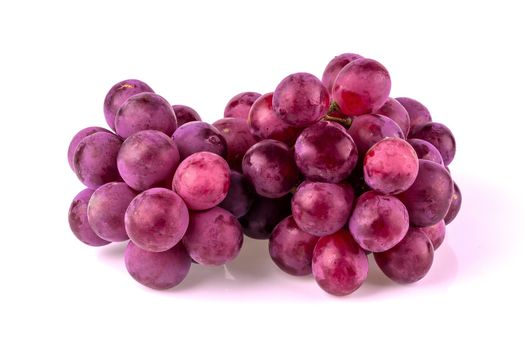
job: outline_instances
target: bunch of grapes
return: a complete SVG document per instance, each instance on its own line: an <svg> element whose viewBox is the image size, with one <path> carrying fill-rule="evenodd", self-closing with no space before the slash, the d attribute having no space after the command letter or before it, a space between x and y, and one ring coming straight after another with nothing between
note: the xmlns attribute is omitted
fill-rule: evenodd
<svg viewBox="0 0 525 350"><path fill-rule="evenodd" d="M334 295L347 295L359 288L367 277L369 253L387 277L399 283L412 283L424 277L432 265L434 252L445 239L445 226L455 218L461 205L461 193L451 177L448 167L455 155L455 140L450 130L444 125L433 121L427 107L412 98L390 98L391 80L386 68L375 60L348 53L337 56L328 63L321 80L309 73L295 73L284 78L273 92L262 95L252 92L239 93L227 103L223 118L211 124L203 122L195 109L182 105L171 105L140 80L125 80L113 86L104 100L104 114L110 129L89 127L78 132L71 141L68 151L69 165L86 188L74 198L69 211L70 228L79 240L91 246L102 246L110 243L129 240L124 257L126 268L135 280L153 289L166 289L178 285L188 273L192 263L204 265L222 265L234 259L241 249L244 236L268 241L270 257L283 272L298 276L311 274L322 289Z"/></svg>

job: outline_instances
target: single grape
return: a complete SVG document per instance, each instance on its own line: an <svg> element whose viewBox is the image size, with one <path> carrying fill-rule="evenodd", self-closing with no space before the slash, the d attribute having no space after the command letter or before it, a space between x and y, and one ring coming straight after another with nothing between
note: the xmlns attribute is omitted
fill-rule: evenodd
<svg viewBox="0 0 525 350"><path fill-rule="evenodd" d="M344 66L345 66L349 63L355 60L363 57L357 54L351 53L345 53L335 57L329 62L324 71L322 77L322 84L326 87L327 91L331 94L333 85L336 78L338 74Z"/></svg>
<svg viewBox="0 0 525 350"><path fill-rule="evenodd" d="M248 213L239 219L242 226L244 234L249 237L256 239L268 239L270 236L273 229L282 219L291 214L291 206L290 204L292 196L288 194L280 198L272 199L259 196L256 196L254 201Z"/></svg>
<svg viewBox="0 0 525 350"><path fill-rule="evenodd" d="M299 228L291 215L284 219L274 228L269 241L269 252L272 259L277 266L282 270L292 275L298 276L309 275L312 271L312 261L313 251L319 237L307 233Z"/></svg>
<svg viewBox="0 0 525 350"><path fill-rule="evenodd" d="M75 171L74 166L74 156L76 149L79 144L84 138L97 132L106 132L111 133L110 131L104 128L98 127L88 127L79 131L72 139L69 145L68 150L68 162L72 170Z"/></svg>
<svg viewBox="0 0 525 350"><path fill-rule="evenodd" d="M275 90L272 101L273 108L277 116L285 122L295 127L305 127L313 124L318 121L327 113L329 106L329 93L318 78L308 73L296 73L288 76L281 81Z"/></svg>
<svg viewBox="0 0 525 350"><path fill-rule="evenodd" d="M399 97L395 99L401 103L408 113L410 121L410 130L407 136L412 138L415 131L422 125L432 121L431 115L428 109L421 103L411 98L405 97Z"/></svg>
<svg viewBox="0 0 525 350"><path fill-rule="evenodd" d="M111 133L105 132L97 132L82 139L76 148L73 158L73 168L79 180L87 187L94 189L106 183L119 180L120 176L117 167L117 155L122 144L121 138Z"/></svg>
<svg viewBox="0 0 525 350"><path fill-rule="evenodd" d="M191 155L182 162L177 169L173 181L173 188L184 200L188 207L193 210L202 210L211 208L217 205L224 200L228 192L230 184L230 170L225 160L216 154L208 152L199 152Z"/></svg>
<svg viewBox="0 0 525 350"><path fill-rule="evenodd" d="M179 153L177 147L172 139L163 133L155 130L145 130L136 133L126 139L121 148L117 159L118 169L122 177L127 184L134 189L140 191L156 186L169 179L170 181L179 163Z"/></svg>
<svg viewBox="0 0 525 350"><path fill-rule="evenodd" d="M377 114L385 116L393 120L400 127L406 139L408 135L410 130L410 120L409 115L407 111L400 102L393 98L389 97L383 106L377 110Z"/></svg>
<svg viewBox="0 0 525 350"><path fill-rule="evenodd" d="M356 242L364 249L368 251L375 252L385 251L391 248L401 241L409 228L409 218L407 210L401 201L392 196L383 195L374 191L369 191L358 197L357 202L349 222L349 229Z"/></svg>
<svg viewBox="0 0 525 350"><path fill-rule="evenodd" d="M381 193L390 195L399 193L408 189L414 182L417 176L419 167L417 155L411 145L403 139L397 138L386 138L373 145L366 154L364 161L364 178L367 184L373 189Z"/></svg>
<svg viewBox="0 0 525 350"><path fill-rule="evenodd" d="M343 67L337 76L333 84L332 93L332 98L338 105L342 112L346 115L355 116L375 112L387 101L391 87L391 81L390 76L385 67L375 60L365 58L361 58L353 61Z"/></svg>
<svg viewBox="0 0 525 350"><path fill-rule="evenodd" d="M288 193L297 183L299 179L299 174L293 158L293 153L287 145L281 142L273 140L264 140L257 143L248 150L243 158L242 169L244 174L252 184L259 195L271 198L276 198L281 197Z"/></svg>
<svg viewBox="0 0 525 350"><path fill-rule="evenodd" d="M173 105L172 107L176 117L177 121L177 126L179 127L189 122L196 121L201 121L201 118L199 114L192 108L188 106L182 105Z"/></svg>
<svg viewBox="0 0 525 350"><path fill-rule="evenodd" d="M320 238L315 246L313 253L312 268L313 276L318 284L324 291L337 296L342 296L350 294L360 287L366 278L368 273L368 260L365 253L353 239L347 230L343 229L335 233Z"/></svg>
<svg viewBox="0 0 525 350"><path fill-rule="evenodd" d="M87 245L94 246L103 246L109 244L110 242L99 237L92 229L88 222L87 211L88 203L94 191L91 189L84 189L76 195L71 204L69 209L68 218L70 229L79 240Z"/></svg>
<svg viewBox="0 0 525 350"><path fill-rule="evenodd" d="M139 131L148 130L157 130L162 132L169 136L171 136L177 127L177 120L172 107L165 99L158 95L150 92L144 92L132 96L126 100L118 110L115 119L115 126L117 134L122 137L126 138Z"/></svg>
<svg viewBox="0 0 525 350"><path fill-rule="evenodd" d="M242 167L242 160L247 150L257 142L256 138L251 133L246 119L236 118L222 118L212 124L220 131L226 142L227 146L227 155L226 159L230 167L230 168L241 171Z"/></svg>
<svg viewBox="0 0 525 350"><path fill-rule="evenodd" d="M236 95L230 99L225 108L224 113L224 118L238 118L246 120L248 117L249 111L252 105L261 95L261 94L254 92L243 92Z"/></svg>
<svg viewBox="0 0 525 350"><path fill-rule="evenodd" d="M420 227L430 226L437 223L445 217L451 202L453 193L453 182L450 175L444 167L427 160L419 160L419 169L417 177L412 186L404 192L399 194L398 198L403 202L407 209L410 217L410 221L413 226Z"/></svg>
<svg viewBox="0 0 525 350"><path fill-rule="evenodd" d="M434 249L430 240L423 232L414 229L410 229L402 241L391 249L384 252L374 253L374 257L379 268L391 279L396 282L404 284L416 282L424 277L430 269L433 261Z"/></svg>
<svg viewBox="0 0 525 350"><path fill-rule="evenodd" d="M133 199L138 193L122 182L111 182L99 187L92 195L87 208L88 221L91 227L96 234L103 239L112 242L124 241L129 239L125 229L124 218L126 210Z"/></svg>
<svg viewBox="0 0 525 350"><path fill-rule="evenodd" d="M115 117L119 108L128 98L139 93L145 92L149 92L153 93L153 90L145 83L139 80L133 79L127 79L116 84L110 89L105 98L103 107L105 118L111 129L115 130Z"/></svg>
<svg viewBox="0 0 525 350"><path fill-rule="evenodd" d="M429 226L425 227L413 228L413 230L418 230L422 232L431 240L434 250L437 250L444 240L446 231L445 221L441 220L436 224Z"/></svg>
<svg viewBox="0 0 525 350"><path fill-rule="evenodd" d="M183 243L192 259L203 265L222 265L229 261L233 260L238 254L241 248L243 241L243 237L241 225L235 217L229 212L219 207L217 207L204 211L192 212L190 218L190 223L187 231L183 238Z"/></svg>
<svg viewBox="0 0 525 350"><path fill-rule="evenodd" d="M346 188L337 184L317 182L303 182L298 188L292 199L292 213L295 221L302 230L310 234L318 236L324 236L335 232L344 227L348 221L353 203Z"/></svg>
<svg viewBox="0 0 525 350"><path fill-rule="evenodd" d="M402 139L404 138L401 128L391 119L381 115L373 114L365 114L354 118L348 132L354 141L360 156L364 157L367 151L376 143L388 137L396 137Z"/></svg>
<svg viewBox="0 0 525 350"><path fill-rule="evenodd" d="M461 206L462 198L461 192L457 184L454 182L453 188L453 192L451 204L444 219L445 223L447 225L454 220L457 215L459 211Z"/></svg>
<svg viewBox="0 0 525 350"><path fill-rule="evenodd" d="M318 181L323 181L337 183L349 176L357 163L358 155L356 145L352 139L340 125L325 121L321 121L305 129L298 137L295 147L295 161L298 167L307 179Z"/></svg>
<svg viewBox="0 0 525 350"><path fill-rule="evenodd" d="M179 151L182 160L193 154L199 152L205 151L217 154L222 157L225 158L227 154L227 144L225 138L217 128L205 122L199 121L192 122L189 122L179 127L175 132L172 137Z"/></svg>
<svg viewBox="0 0 525 350"><path fill-rule="evenodd" d="M182 244L178 244L169 250L161 252L151 252L143 249L129 241L125 251L125 262L126 268L131 276L138 282L152 289L163 290L174 287L181 283L187 275L191 266L191 259Z"/></svg>
<svg viewBox="0 0 525 350"><path fill-rule="evenodd" d="M160 252L165 251L175 246L182 238L188 226L189 220L189 212L184 202L177 194L170 190L161 188L153 188L145 191L134 198L131 202L125 213L125 227L130 239L139 247L148 251L155 252Z"/></svg>
<svg viewBox="0 0 525 350"><path fill-rule="evenodd" d="M444 163L447 167L451 163L455 156L456 148L455 138L449 128L442 124L434 122L430 122L420 126L417 131L413 133L413 138L421 139L430 143L436 147L441 155Z"/></svg>
<svg viewBox="0 0 525 350"><path fill-rule="evenodd" d="M276 115L272 105L273 93L267 93L256 100L252 106L249 113L248 122L251 132L254 136L260 139L272 139L286 143L288 146L292 147L302 129L293 126L285 122Z"/></svg>
<svg viewBox="0 0 525 350"><path fill-rule="evenodd" d="M407 140L413 148L417 154L419 159L423 159L431 161L441 165L444 165L442 157L437 148L429 142L424 140L414 138Z"/></svg>
<svg viewBox="0 0 525 350"><path fill-rule="evenodd" d="M254 191L249 182L244 175L236 171L232 170L230 174L230 185L228 193L224 200L220 202L218 206L231 212L235 217L239 218L246 214L250 209L253 203L255 195Z"/></svg>

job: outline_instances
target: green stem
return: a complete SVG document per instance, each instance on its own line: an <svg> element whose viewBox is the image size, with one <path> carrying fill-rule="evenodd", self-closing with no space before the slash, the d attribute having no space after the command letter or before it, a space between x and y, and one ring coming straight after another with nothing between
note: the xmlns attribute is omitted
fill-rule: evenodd
<svg viewBox="0 0 525 350"><path fill-rule="evenodd" d="M352 122L352 118L350 117L344 117L344 118L332 116L327 114L327 115L322 118L325 120L339 123L347 129L351 126Z"/></svg>

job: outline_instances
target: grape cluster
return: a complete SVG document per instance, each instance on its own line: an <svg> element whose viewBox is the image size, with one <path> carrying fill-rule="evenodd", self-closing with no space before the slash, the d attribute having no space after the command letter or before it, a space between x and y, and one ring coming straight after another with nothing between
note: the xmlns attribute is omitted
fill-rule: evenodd
<svg viewBox="0 0 525 350"><path fill-rule="evenodd" d="M129 240L124 257L126 268L135 280L153 289L166 289L178 285L189 272L192 263L204 265L222 265L237 257L245 236L268 240L270 257L278 267L290 275L312 275L322 289L334 295L348 295L361 286L368 274L368 255L372 254L380 269L391 279L400 283L412 283L424 277L432 265L434 252L445 239L445 226L455 218L461 206L461 193L448 168L455 155L455 140L450 130L444 125L433 121L427 107L412 98L390 98L391 78L385 67L375 60L348 53L337 56L328 63L321 80L309 73L295 73L284 78L271 93L246 92L236 95L226 105L223 118L211 124L203 122L195 109L182 105L171 105L140 80L126 80L113 85L104 101L105 118L111 130L99 127L86 127L73 137L68 150L69 165L86 188L74 198L69 211L70 228L79 240L91 246L102 246L110 243Z"/></svg>

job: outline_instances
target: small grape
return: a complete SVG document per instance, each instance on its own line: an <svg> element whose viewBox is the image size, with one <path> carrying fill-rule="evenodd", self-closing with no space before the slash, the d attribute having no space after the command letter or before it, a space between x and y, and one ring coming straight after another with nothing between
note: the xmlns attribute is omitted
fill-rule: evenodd
<svg viewBox="0 0 525 350"><path fill-rule="evenodd" d="M408 113L410 121L410 133L406 136L412 138L415 131L422 125L432 121L431 115L428 109L422 104L416 100L406 97L399 97L395 99L401 103Z"/></svg>
<svg viewBox="0 0 525 350"><path fill-rule="evenodd" d="M362 58L360 55L352 53L344 53L333 58L328 64L323 72L322 81L328 92L331 94L333 85L336 78L341 69L351 62L357 59Z"/></svg>
<svg viewBox="0 0 525 350"><path fill-rule="evenodd" d="M385 116L393 120L399 126L403 133L406 139L408 136L410 129L410 119L409 115L407 111L400 102L393 98L389 97L383 106L377 110L377 114Z"/></svg>
<svg viewBox="0 0 525 350"><path fill-rule="evenodd" d="M110 242L99 237L92 229L88 222L87 211L88 203L95 190L90 189L84 189L76 195L71 204L69 209L68 218L70 229L79 240L87 245L94 246L94 247L108 245Z"/></svg>
<svg viewBox="0 0 525 350"><path fill-rule="evenodd" d="M254 191L249 182L244 175L236 171L232 170L230 174L230 185L228 193L226 197L218 206L231 212L235 217L239 218L245 215L250 209L253 203L255 195Z"/></svg>
<svg viewBox="0 0 525 350"><path fill-rule="evenodd" d="M225 108L224 113L224 118L238 118L246 120L248 117L249 111L252 105L261 95L261 94L254 92L243 92L236 95L230 99Z"/></svg>
<svg viewBox="0 0 525 350"><path fill-rule="evenodd" d="M173 105L172 107L176 117L177 121L177 127L179 127L189 122L196 121L201 121L201 118L199 114L192 108L188 106L182 105Z"/></svg>
<svg viewBox="0 0 525 350"><path fill-rule="evenodd" d="M195 153L205 151L213 153L225 158L227 153L227 143L224 137L216 127L205 122L199 121L192 122L189 122L179 127L172 136L180 154L182 160Z"/></svg>
<svg viewBox="0 0 525 350"><path fill-rule="evenodd" d="M289 194L280 198L272 199L259 196L256 196L254 202L247 214L240 218L239 220L243 228L243 231L246 236L256 239L268 239L270 236L272 231L279 222L286 217L291 214L291 206L290 204L292 196Z"/></svg>
<svg viewBox="0 0 525 350"><path fill-rule="evenodd" d="M429 226L425 227L413 228L413 230L418 230L422 232L431 240L434 250L437 250L444 240L446 231L445 221L441 220L436 224Z"/></svg>
<svg viewBox="0 0 525 350"><path fill-rule="evenodd" d="M396 137L401 139L405 139L403 133L399 126L391 119L381 115L373 114L365 114L354 118L350 127L347 132L352 138L358 150L360 157L364 157L367 151L376 143L388 137Z"/></svg>
<svg viewBox="0 0 525 350"><path fill-rule="evenodd" d="M79 131L72 139L69 145L68 150L68 162L72 170L75 171L74 166L74 156L76 149L79 144L84 138L97 132L105 132L112 133L108 130L100 127L88 127Z"/></svg>
<svg viewBox="0 0 525 350"><path fill-rule="evenodd" d="M445 125L434 122L429 122L419 127L417 131L413 133L413 138L425 140L435 146L441 155L443 160L444 165L448 166L454 158L456 150L456 146L455 139L451 131Z"/></svg>
<svg viewBox="0 0 525 350"><path fill-rule="evenodd" d="M222 118L212 124L220 131L226 142L227 146L227 155L226 159L230 167L230 168L241 171L242 167L242 160L247 150L257 142L256 138L251 133L248 125L247 120L239 118Z"/></svg>
<svg viewBox="0 0 525 350"><path fill-rule="evenodd" d="M440 153L436 147L427 141L413 138L407 140L413 148L417 154L419 159L423 159L431 161L441 165L444 165L442 157Z"/></svg>
<svg viewBox="0 0 525 350"><path fill-rule="evenodd" d="M453 192L451 204L444 219L445 223L447 225L453 221L457 215L461 207L462 197L461 192L457 184L454 182Z"/></svg>

